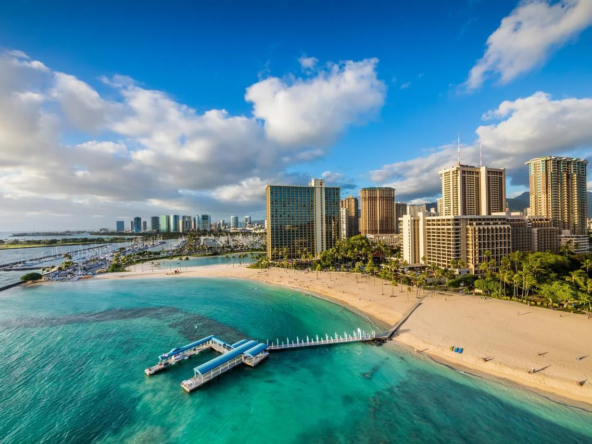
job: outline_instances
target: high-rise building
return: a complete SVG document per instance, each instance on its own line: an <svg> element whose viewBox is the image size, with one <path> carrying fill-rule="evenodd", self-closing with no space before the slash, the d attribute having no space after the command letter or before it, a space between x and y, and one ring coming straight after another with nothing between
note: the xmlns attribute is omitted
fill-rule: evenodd
<svg viewBox="0 0 592 444"><path fill-rule="evenodd" d="M339 238L339 223L340 187L326 187L323 179L313 179L308 186L293 186L271 185L266 186L267 216L268 225L267 236L267 252L269 258L274 259L286 256L292 257L300 257L304 251L316 255L325 250L333 247Z"/></svg>
<svg viewBox="0 0 592 444"><path fill-rule="evenodd" d="M238 217L236 216L230 216L230 220L231 228L239 228Z"/></svg>
<svg viewBox="0 0 592 444"><path fill-rule="evenodd" d="M136 233L140 233L142 230L142 221L140 217L135 217L133 221L133 232Z"/></svg>
<svg viewBox="0 0 592 444"><path fill-rule="evenodd" d="M442 216L467 216L490 215L494 212L503 212L506 208L505 185L505 169L459 165L439 171L442 183L442 198L441 209L438 213Z"/></svg>
<svg viewBox="0 0 592 444"><path fill-rule="evenodd" d="M362 235L373 234L373 235L382 234L395 234L396 229L395 216L395 189L390 187L374 187L370 188L363 188L361 191L361 225L360 230Z"/></svg>
<svg viewBox="0 0 592 444"><path fill-rule="evenodd" d="M192 227L192 218L191 216L183 215L185 216L181 216L179 223L179 231L184 233L190 231Z"/></svg>
<svg viewBox="0 0 592 444"><path fill-rule="evenodd" d="M167 233L171 231L170 219L170 215L161 215L159 218L159 231L165 233Z"/></svg>
<svg viewBox="0 0 592 444"><path fill-rule="evenodd" d="M487 259L486 252L491 253L491 258L499 265L503 257L511 253L512 249L511 228L507 221L505 216L431 216L427 213L421 213L417 216L407 215L403 217L403 259L410 264L416 264L420 263L433 264L443 268L449 268L453 260L462 260L471 273L481 273L480 265Z"/></svg>
<svg viewBox="0 0 592 444"><path fill-rule="evenodd" d="M116 221L116 231L119 232L124 232L125 230L125 225L124 221Z"/></svg>
<svg viewBox="0 0 592 444"><path fill-rule="evenodd" d="M180 216L178 215L170 215L170 231L173 232L179 232L179 228L180 228L179 224L180 220Z"/></svg>
<svg viewBox="0 0 592 444"><path fill-rule="evenodd" d="M359 228L358 223L360 215L359 214L359 206L358 199L350 195L350 196L340 201L340 208L346 210L345 212L341 212L341 216L348 218L344 226L342 223L342 229L345 225L346 231L341 231L341 238L345 239L359 234Z"/></svg>
<svg viewBox="0 0 592 444"><path fill-rule="evenodd" d="M198 215L196 218L197 222L197 226L196 229L204 231L211 231L211 218L209 215L203 214L202 215Z"/></svg>
<svg viewBox="0 0 592 444"><path fill-rule="evenodd" d="M400 234L401 230L401 219L406 213L407 215L407 203L395 203L395 230L397 234Z"/></svg>
<svg viewBox="0 0 592 444"><path fill-rule="evenodd" d="M142 221L142 231L146 232L147 231L148 231L147 225L147 221Z"/></svg>
<svg viewBox="0 0 592 444"><path fill-rule="evenodd" d="M442 198L438 198L437 201L437 211L438 215L442 215L442 210L443 212L442 205L443 205L442 203L443 199Z"/></svg>
<svg viewBox="0 0 592 444"><path fill-rule="evenodd" d="M157 216L152 216L151 219L151 231L157 232L160 231L160 218Z"/></svg>
<svg viewBox="0 0 592 444"><path fill-rule="evenodd" d="M587 211L587 197L586 174L587 160L574 158L548 156L532 159L526 163L529 167L530 202L529 215L543 216L549 218L558 229L570 231L571 235L587 235L586 223Z"/></svg>
<svg viewBox="0 0 592 444"><path fill-rule="evenodd" d="M133 232L134 232L134 220L131 220L130 223L130 230L128 231Z"/></svg>
<svg viewBox="0 0 592 444"><path fill-rule="evenodd" d="M245 216L244 217L244 226L245 228L250 226L251 224L251 216L249 215Z"/></svg>

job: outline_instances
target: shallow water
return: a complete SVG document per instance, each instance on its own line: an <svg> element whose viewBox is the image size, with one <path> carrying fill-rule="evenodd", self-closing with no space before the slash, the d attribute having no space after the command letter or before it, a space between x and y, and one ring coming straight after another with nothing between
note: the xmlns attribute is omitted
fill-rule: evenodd
<svg viewBox="0 0 592 444"><path fill-rule="evenodd" d="M180 278L113 281L86 281L13 289L0 294L0 348L4 353L0 382L0 441L13 443L44 442L279 442L527 442L592 442L592 413L557 403L527 390L463 374L401 350L358 344L274 353L256 369L239 366L189 396L181 389L180 382L192 375L192 367L214 356L208 353L149 378L142 373L145 367L156 364L158 354L213 333L230 342L246 337L260 340L321 334L374 328L368 321L336 305L286 289L238 280Z"/></svg>

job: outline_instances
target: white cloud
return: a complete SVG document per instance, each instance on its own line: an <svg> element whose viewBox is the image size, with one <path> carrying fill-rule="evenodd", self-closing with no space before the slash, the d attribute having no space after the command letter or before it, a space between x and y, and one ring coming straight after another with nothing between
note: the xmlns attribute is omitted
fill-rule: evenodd
<svg viewBox="0 0 592 444"><path fill-rule="evenodd" d="M410 87L411 86L411 82L407 82L403 84L402 84L400 88L402 89L406 89Z"/></svg>
<svg viewBox="0 0 592 444"><path fill-rule="evenodd" d="M309 73L313 71L315 67L318 62L318 59L314 57L306 57L306 55L304 55L298 59L304 72L305 72Z"/></svg>
<svg viewBox="0 0 592 444"><path fill-rule="evenodd" d="M101 98L99 94L86 83L71 75L55 72L55 85L51 93L53 97L59 101L68 121L78 129L85 131L93 132L99 130L106 122L106 117L108 110L108 104Z"/></svg>
<svg viewBox="0 0 592 444"><path fill-rule="evenodd" d="M328 171L326 171L321 174L322 179L323 179L328 183L335 183L340 181L344 179L344 175L340 173Z"/></svg>
<svg viewBox="0 0 592 444"><path fill-rule="evenodd" d="M235 185L228 185L220 187L214 190L212 194L216 198L223 201L233 202L236 201L241 202L262 200L265 195L265 188L267 184L257 177L253 177L244 180Z"/></svg>
<svg viewBox="0 0 592 444"><path fill-rule="evenodd" d="M154 214L171 209L216 212L236 205L250 212L263 209L264 182L300 183L305 179L297 174L286 174L285 169L325 155L330 143L351 124L360 123L372 113L378 111L384 99L385 87L375 74L376 60L341 63L303 79L294 78L284 81L273 78L258 82L246 92L257 111L251 116L233 116L224 110L211 110L201 113L160 91L145 89L124 75L102 80L102 85L110 90L108 99L88 84L69 74L55 72L20 52L0 52L0 220L11 224L0 229L15 228L34 212L58 219L68 214L77 216L75 223L96 223L90 215ZM262 103L271 80L279 87L268 104ZM268 115L260 110L266 106L274 112ZM68 146L62 141L73 139L77 142ZM282 128L290 133L288 137L281 137ZM320 114L324 106L329 111L326 116Z"/></svg>
<svg viewBox="0 0 592 444"><path fill-rule="evenodd" d="M343 132L348 125L363 123L378 112L384 103L386 88L385 84L377 78L376 71L377 59L368 59L360 62L349 61L338 64L330 64L327 70L318 72L315 77L308 79L297 79L291 78L284 80L275 77L267 78L248 88L245 97L247 101L253 103L253 114L258 119L263 119L266 136L270 140L283 145L292 146L327 147Z"/></svg>
<svg viewBox="0 0 592 444"><path fill-rule="evenodd" d="M583 30L592 24L592 0L560 0L551 4L548 0L532 0L521 2L518 7L502 20L500 27L487 39L487 49L484 55L471 70L465 86L469 90L479 88L486 79L494 74L499 75L501 83L505 83L543 63L553 51L559 48L575 37Z"/></svg>
<svg viewBox="0 0 592 444"><path fill-rule="evenodd" d="M592 152L592 98L552 100L550 95L539 92L528 97L501 103L498 108L487 113L483 117L484 121L501 120L500 122L480 126L475 130L480 140L461 148L462 163L475 165L479 164L479 153L478 142L482 143L484 165L505 168L513 183L519 185L528 185L527 179L528 171L524 163L534 157L552 155L583 156ZM397 188L397 195L404 199L432 197L440 193L441 187L438 171L457 164L457 146L450 144L438 148L429 154L412 159L385 165L381 168L371 172L371 179L376 182L389 184Z"/></svg>

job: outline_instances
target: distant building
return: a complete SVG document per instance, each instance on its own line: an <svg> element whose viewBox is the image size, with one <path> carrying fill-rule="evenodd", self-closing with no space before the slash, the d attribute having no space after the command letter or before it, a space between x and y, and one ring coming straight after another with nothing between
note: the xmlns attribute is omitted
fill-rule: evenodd
<svg viewBox="0 0 592 444"><path fill-rule="evenodd" d="M360 193L361 195L361 223L360 230L362 235L373 234L373 235L382 234L395 234L396 229L395 218L395 189L390 187L373 187L371 188L363 188Z"/></svg>
<svg viewBox="0 0 592 444"><path fill-rule="evenodd" d="M346 231L341 231L341 238L345 239L359 234L359 228L358 223L360 215L359 212L359 206L358 199L352 196L349 196L341 201L340 204L341 209L345 209L345 212L341 212L341 217L348 218L341 227L346 226Z"/></svg>
<svg viewBox="0 0 592 444"><path fill-rule="evenodd" d="M231 216L230 219L230 227L233 228L239 228L238 217L236 216Z"/></svg>
<svg viewBox="0 0 592 444"><path fill-rule="evenodd" d="M324 179L313 179L308 186L297 186L267 185L266 190L267 214L268 227L267 234L267 251L269 259L277 259L286 255L290 258L300 257L303 252L308 252L316 256L323 251L333 247L339 238L339 223L340 187L326 187Z"/></svg>
<svg viewBox="0 0 592 444"><path fill-rule="evenodd" d="M171 231L170 220L170 216L168 215L161 215L159 218L159 231L163 233L167 233Z"/></svg>
<svg viewBox="0 0 592 444"><path fill-rule="evenodd" d="M181 231L179 229L180 216L178 215L170 215L170 231L173 232L177 232Z"/></svg>
<svg viewBox="0 0 592 444"><path fill-rule="evenodd" d="M200 221L199 222L196 228L199 230L206 231L211 231L211 218L209 215L203 214L197 216L197 221Z"/></svg>
<svg viewBox="0 0 592 444"><path fill-rule="evenodd" d="M142 224L142 231L146 232L147 230L148 232L147 221L143 221Z"/></svg>
<svg viewBox="0 0 592 444"><path fill-rule="evenodd" d="M151 230L155 232L161 231L160 230L160 218L157 216L152 216L151 219Z"/></svg>
<svg viewBox="0 0 592 444"><path fill-rule="evenodd" d="M401 223L400 219L406 214L407 214L407 203L395 203L395 225L396 229L395 230L397 234L400 234L400 223Z"/></svg>
<svg viewBox="0 0 592 444"><path fill-rule="evenodd" d="M252 222L251 221L251 216L249 215L245 216L244 217L244 227L248 227L250 226Z"/></svg>
<svg viewBox="0 0 592 444"><path fill-rule="evenodd" d="M438 215L442 215L443 213L442 204L443 200L442 198L438 198L437 201L437 211Z"/></svg>
<svg viewBox="0 0 592 444"><path fill-rule="evenodd" d="M116 221L116 231L119 232L124 232L125 230L125 222L123 221Z"/></svg>
<svg viewBox="0 0 592 444"><path fill-rule="evenodd" d="M133 221L133 232L136 233L140 233L142 230L142 221L140 217L135 217Z"/></svg>
<svg viewBox="0 0 592 444"><path fill-rule="evenodd" d="M561 230L569 230L571 235L587 235L587 197L586 170L588 161L583 159L549 156L531 159L526 163L529 167L530 202L529 215L543 216L552 220L554 225Z"/></svg>
<svg viewBox="0 0 592 444"><path fill-rule="evenodd" d="M129 230L130 232L134 232L134 220L131 220L130 223L130 228Z"/></svg>
<svg viewBox="0 0 592 444"><path fill-rule="evenodd" d="M408 204L407 207L407 212L406 214L413 216L417 216L420 214L418 213L423 213L427 212L426 205L424 204Z"/></svg>
<svg viewBox="0 0 592 444"><path fill-rule="evenodd" d="M506 210L505 169L460 165L439 171L442 183L442 197L441 210L437 212L442 216L479 216L490 215L494 212L502 212Z"/></svg>

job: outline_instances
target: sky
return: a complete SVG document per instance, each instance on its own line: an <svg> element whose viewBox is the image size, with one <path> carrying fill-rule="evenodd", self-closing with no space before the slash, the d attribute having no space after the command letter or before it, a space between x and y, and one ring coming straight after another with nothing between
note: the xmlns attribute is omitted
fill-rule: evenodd
<svg viewBox="0 0 592 444"><path fill-rule="evenodd" d="M397 202L433 202L440 194L439 170L457 164L457 140L460 136L462 164L478 165L480 145L484 165L507 168L508 198L528 190L528 171L523 162L543 154L592 158L592 0L541 0L307 1L107 1L98 2L6 0L0 3L0 231L115 228L115 221L164 214L211 214L212 221L250 214L254 220L265 218L265 184L306 184L313 177L341 187L343 198L368 186L394 186Z"/></svg>

